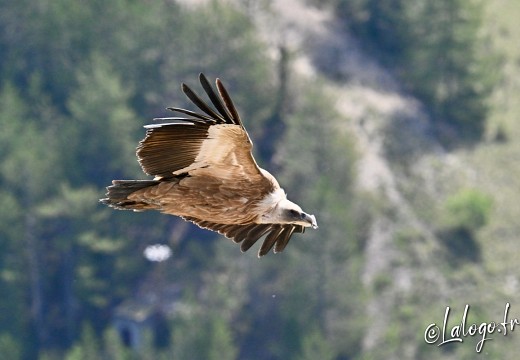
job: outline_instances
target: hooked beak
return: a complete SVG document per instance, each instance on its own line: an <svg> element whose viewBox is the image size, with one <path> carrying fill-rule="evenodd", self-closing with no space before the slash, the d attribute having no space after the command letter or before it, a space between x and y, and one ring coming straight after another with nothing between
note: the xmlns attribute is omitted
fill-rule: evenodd
<svg viewBox="0 0 520 360"><path fill-rule="evenodd" d="M316 219L314 215L305 214L305 216L304 220L310 224L310 225L313 229L317 229L318 227Z"/></svg>

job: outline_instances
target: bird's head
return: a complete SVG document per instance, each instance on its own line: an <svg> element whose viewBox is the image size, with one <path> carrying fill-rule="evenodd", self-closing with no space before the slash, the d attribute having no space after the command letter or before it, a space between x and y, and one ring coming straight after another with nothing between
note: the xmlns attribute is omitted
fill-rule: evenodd
<svg viewBox="0 0 520 360"><path fill-rule="evenodd" d="M280 223L287 223L300 225L306 227L311 227L314 229L318 228L317 222L315 216L305 213L301 208L301 207L287 199L282 199L276 206L271 213L266 216L268 217L263 220L267 222Z"/></svg>

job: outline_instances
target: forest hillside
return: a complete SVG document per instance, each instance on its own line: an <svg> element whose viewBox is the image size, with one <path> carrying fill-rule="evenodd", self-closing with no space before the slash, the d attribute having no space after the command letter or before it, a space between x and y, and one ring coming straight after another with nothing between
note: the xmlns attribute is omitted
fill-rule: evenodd
<svg viewBox="0 0 520 360"><path fill-rule="evenodd" d="M514 326L520 317L517 228L520 215L518 188L520 49L516 45L520 5L511 0L476 1L273 0L77 1L0 1L0 196L0 352L10 359L360 359L505 359L518 352ZM275 175L290 198L317 217L320 228L295 235L283 253L257 258L258 244L244 254L229 240L169 215L115 211L99 203L112 179L146 179L135 158L135 148L151 119L167 115L166 106L192 107L179 88L183 81L199 92L198 73L224 81L254 142L254 154L260 165Z"/></svg>

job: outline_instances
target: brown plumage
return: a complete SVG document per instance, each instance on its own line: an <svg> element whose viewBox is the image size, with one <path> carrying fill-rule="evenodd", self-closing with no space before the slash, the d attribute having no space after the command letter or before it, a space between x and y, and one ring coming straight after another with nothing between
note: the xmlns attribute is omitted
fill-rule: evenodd
<svg viewBox="0 0 520 360"><path fill-rule="evenodd" d="M182 83L182 89L189 99L205 113L199 113L175 107L167 108L184 116L154 119L160 123L145 126L146 136L137 147L138 160L145 174L154 176L154 180L114 180L102 202L117 209L134 210L157 210L167 214L179 216L200 226L217 232L241 244L241 250L246 251L265 234L265 239L257 255L263 256L274 247L274 252L281 252L285 248L293 233L303 233L306 227L318 228L315 217L306 213L297 205L288 200L275 178L264 169L259 168L252 154L252 142L229 95L219 79L216 79L217 93L202 73L198 78L215 109L211 107L186 85Z"/></svg>

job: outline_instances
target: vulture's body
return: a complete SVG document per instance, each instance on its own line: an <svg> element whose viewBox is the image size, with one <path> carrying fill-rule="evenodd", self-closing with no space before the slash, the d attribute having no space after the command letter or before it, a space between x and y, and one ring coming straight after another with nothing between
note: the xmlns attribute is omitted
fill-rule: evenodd
<svg viewBox="0 0 520 360"><path fill-rule="evenodd" d="M107 198L100 201L115 208L139 211L144 210L157 210L167 214L176 215L193 222L201 227L216 231L241 244L241 250L246 251L263 235L267 234L258 256L264 255L274 246L275 253L283 250L294 232L304 233L305 227L317 228L315 217L307 214L297 205L288 200L274 177L265 170L258 167L252 155L252 143L226 90L217 78L217 94L202 73L199 80L216 110L212 109L187 86L183 84L181 89L205 114L178 108L168 108L183 114L184 117L160 118L161 123L146 126L147 134L137 147L137 157L145 173L155 176L154 180L114 180L112 185L108 187Z"/></svg>

